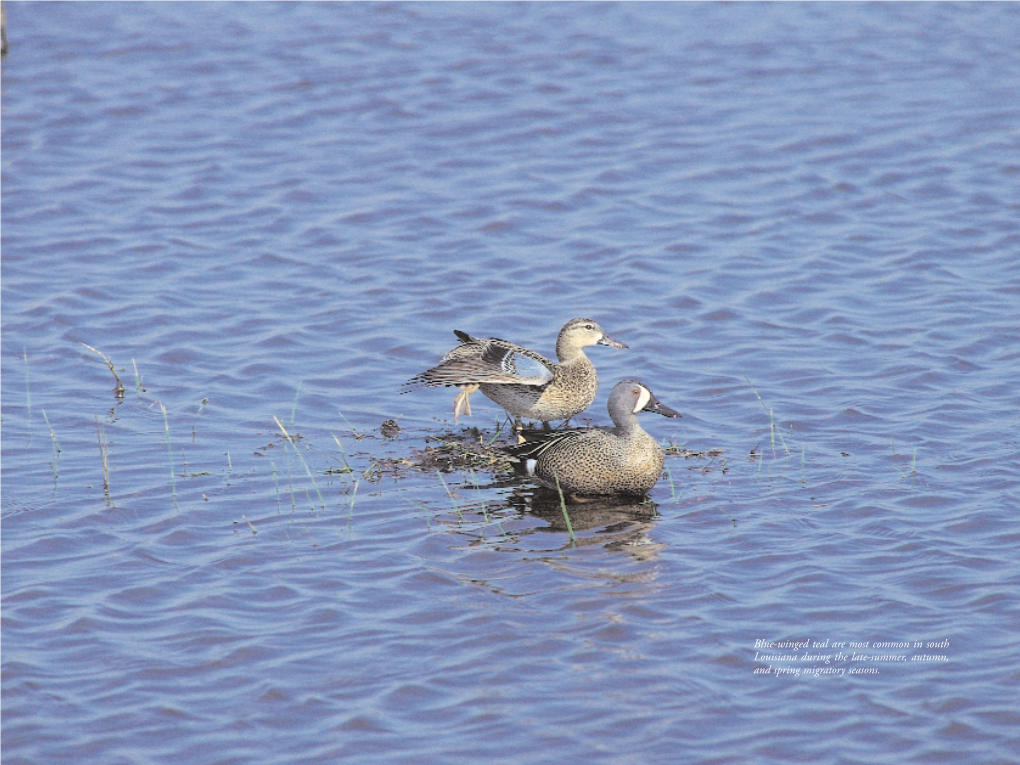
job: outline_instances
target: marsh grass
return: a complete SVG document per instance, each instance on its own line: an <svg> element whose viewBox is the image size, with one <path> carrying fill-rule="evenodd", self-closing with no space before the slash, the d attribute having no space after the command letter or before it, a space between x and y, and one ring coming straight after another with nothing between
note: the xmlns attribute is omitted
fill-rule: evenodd
<svg viewBox="0 0 1020 765"><path fill-rule="evenodd" d="M671 472L667 463L663 466L668 479L671 491L671 497L674 504L679 503L679 497L676 490L672 474Z"/></svg>
<svg viewBox="0 0 1020 765"><path fill-rule="evenodd" d="M299 380L296 390L292 406L292 410L290 419L289 424L293 427L295 419L297 403L301 390L302 384Z"/></svg>
<svg viewBox="0 0 1020 765"><path fill-rule="evenodd" d="M422 503L412 500L405 500L409 503L421 509L425 512L427 527L431 532L432 526L431 522L432 518L432 513L431 509Z"/></svg>
<svg viewBox="0 0 1020 765"><path fill-rule="evenodd" d="M356 430L352 424L350 423L342 412L338 410L338 414L344 421L350 429L352 433L356 440L362 440L365 436L365 435Z"/></svg>
<svg viewBox="0 0 1020 765"><path fill-rule="evenodd" d="M451 501L453 509L461 520L463 520L463 515L459 505L455 499L455 495L451 492L444 479L441 471L437 469L436 472L444 489Z"/></svg>
<svg viewBox="0 0 1020 765"><path fill-rule="evenodd" d="M111 360L102 352L90 345L79 341L79 343L103 358L114 377L116 383L115 390L115 394L118 399L124 397L125 393L125 389L118 375L115 367Z"/></svg>
<svg viewBox="0 0 1020 765"><path fill-rule="evenodd" d="M45 421L51 438L52 446L52 457L51 466L54 478L54 493L56 493L58 477L58 463L61 452L60 445L46 414L45 410L41 410L43 416Z"/></svg>
<svg viewBox="0 0 1020 765"><path fill-rule="evenodd" d="M363 450L344 443L344 438L380 439L379 433L357 426L340 412L345 428L343 440L337 433L330 433L337 452L323 439L324 450L317 449L301 436L283 417L273 416L280 433L268 446L282 449L288 455L284 463L279 453L270 461L272 481L264 481L265 501L270 508L274 493L278 512L282 513L283 491L289 486L292 509L297 509L297 496L303 491L312 510L327 509L325 487L317 485L324 471L309 466L318 458L306 454L313 452L328 453L327 474L351 475L351 479L342 481L335 501L341 514L346 503L348 527L352 525L355 504L361 498L363 506L367 500L359 485L367 481L374 483L389 475L390 464L399 465L399 471L435 472L450 504L448 508L462 520L475 517L488 523L499 523L500 519L486 500L490 488L486 477L509 469L501 442L508 431L501 419L495 421L495 430L471 428L458 432L434 432L412 440L404 447L408 453L391 458L368 447ZM163 432L158 436L166 445L173 505L179 507L176 485L177 465L181 463L182 491L189 478L219 474L222 469L202 470L203 460L194 445L189 458L186 430L178 417L173 430L169 423L169 407L154 398L143 401L142 407L151 414L158 408L163 420ZM54 492L66 490L68 445L59 418L56 427L47 417L52 408L41 410L51 442L51 466ZM112 468L121 463L111 459L111 446L107 425L117 426L118 415L104 416L95 414L96 442L100 453L104 496L107 504L113 507ZM98 348L83 342L82 346L104 361L115 381L117 398L125 397L125 387L120 374L124 373L138 394L145 391L146 382L134 357L124 370L116 367L112 359ZM40 403L37 390L33 401L30 357L24 347L22 354L26 419L38 428L35 405ZM246 468L238 466L242 472L235 475L231 456L237 449L221 452L226 459L224 482L231 483L247 480ZM181 406L185 417L204 414L210 399L206 397L188 401ZM438 497L423 503L429 528L435 527L433 516L442 515L443 500ZM292 447L313 488L308 488L299 474L296 479L288 446ZM289 418L293 423L303 387L297 385ZM120 411L121 424L131 428L125 418L138 409L129 407ZM243 521L255 535L260 530L246 516ZM191 424L192 444L199 444L196 427ZM387 440L387 448L403 446L400 441ZM200 495L207 502L214 502L216 494ZM264 446L255 450L258 457L266 457ZM150 419L146 429L151 442L152 424ZM265 479L269 477L264 467L251 473L262 472ZM118 496L128 496L129 489L122 488ZM85 428L87 454L88 426L86 413ZM181 454L174 456L174 448L181 448ZM117 459L128 459L128 451ZM284 468L288 476L281 481ZM106 389L100 377L99 387ZM90 364L86 355L83 363ZM243 444L236 447L244 452ZM99 482L90 481L93 487Z"/></svg>
<svg viewBox="0 0 1020 765"><path fill-rule="evenodd" d="M288 489L291 502L291 513L296 512L296 501L294 485L289 458L288 457L286 465L288 476Z"/></svg>
<svg viewBox="0 0 1020 765"><path fill-rule="evenodd" d="M479 495L481 492L481 488L476 474L474 470L470 470L469 472L473 486ZM489 521L488 512L484 500L478 500L482 511L483 517L488 524Z"/></svg>
<svg viewBox="0 0 1020 765"><path fill-rule="evenodd" d="M23 349L25 377L26 410L27 422L27 429L29 433L29 443L31 446L31 430L32 410L31 403L30 380L27 348Z"/></svg>
<svg viewBox="0 0 1020 765"><path fill-rule="evenodd" d="M172 452L172 444L169 425L168 414L166 409L162 402L158 402L164 419L165 431L165 439L167 446L170 465L170 470L172 489L172 495L173 501L176 507L176 481L175 470Z"/></svg>
<svg viewBox="0 0 1020 765"><path fill-rule="evenodd" d="M105 430L100 423L98 416L95 417L99 448L103 472L103 477L104 495L109 505L110 497L109 491L110 487L109 478L109 464L108 460L109 448Z"/></svg>
<svg viewBox="0 0 1020 765"><path fill-rule="evenodd" d="M318 496L322 510L326 509L325 503L314 476L297 445L293 437L289 434L284 426L274 414L273 418L276 423L282 432L286 440L293 448L304 468Z"/></svg>
<svg viewBox="0 0 1020 765"><path fill-rule="evenodd" d="M571 540L571 545L576 545L576 537L567 508L565 497L555 472L553 470L554 479L556 484L556 488L559 495L561 511Z"/></svg>
<svg viewBox="0 0 1020 765"><path fill-rule="evenodd" d="M335 434L330 433L338 447L344 466L343 468L332 468L326 473L348 473L353 474L354 470L351 466L347 458L346 453L339 438Z"/></svg>
<svg viewBox="0 0 1020 765"><path fill-rule="evenodd" d="M486 445L491 447L499 438L501 436L504 425L509 427L511 423L509 417L505 418L506 419L497 418L493 435L491 439L489 439Z"/></svg>
<svg viewBox="0 0 1020 765"><path fill-rule="evenodd" d="M755 478L760 475L763 465L763 461L764 453L756 451L758 447L756 445L755 449L751 451L750 455L752 459L756 457L757 459L757 466L755 474Z"/></svg>
<svg viewBox="0 0 1020 765"><path fill-rule="evenodd" d="M277 508L278 513L282 511L282 502L281 502L277 468L274 461L270 461L276 494Z"/></svg>
<svg viewBox="0 0 1020 765"><path fill-rule="evenodd" d="M136 393L140 394L146 391L145 390L142 384L142 378L138 370L137 365L134 359L132 359L132 364L134 372L135 384L136 389Z"/></svg>
<svg viewBox="0 0 1020 765"><path fill-rule="evenodd" d="M354 482L348 509L348 530L350 531L352 527L353 510L358 489L359 481L355 480Z"/></svg>
<svg viewBox="0 0 1020 765"><path fill-rule="evenodd" d="M897 465L896 469L902 481L910 477L912 484L916 476L916 463L917 449L916 446L913 450L911 462L909 471L901 470ZM890 445L891 452L894 456L898 456L892 443Z"/></svg>
<svg viewBox="0 0 1020 765"><path fill-rule="evenodd" d="M775 439L777 435L787 456L790 456L791 453L785 442L782 433L776 426L772 408L767 406L750 381L745 374L744 378L747 383L769 417L771 446L774 453L776 449Z"/></svg>

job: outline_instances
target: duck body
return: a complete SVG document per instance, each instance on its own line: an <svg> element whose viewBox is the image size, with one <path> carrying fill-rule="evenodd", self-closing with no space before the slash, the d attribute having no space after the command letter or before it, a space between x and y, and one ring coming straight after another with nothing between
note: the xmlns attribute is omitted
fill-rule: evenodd
<svg viewBox="0 0 1020 765"><path fill-rule="evenodd" d="M595 368L584 352L584 348L594 345L627 348L625 344L609 336L598 323L590 319L576 318L568 322L560 331L556 345L558 364L533 351L498 338L479 338L458 330L454 331L461 344L447 353L440 364L411 379L408 384L455 386L463 389L455 401L454 416L471 413L468 397L476 388L515 417L518 427L522 418L542 421L565 420L586 409L594 399L599 385Z"/></svg>
<svg viewBox="0 0 1020 765"><path fill-rule="evenodd" d="M585 410L594 401L598 388L598 377L594 366L585 354L581 353L574 358L563 363L548 365L552 375L549 380L540 384L512 383L484 383L479 385L479 390L487 397L518 418L536 420L545 422L565 420Z"/></svg>
<svg viewBox="0 0 1020 765"><path fill-rule="evenodd" d="M637 416L639 412L653 412L669 417L680 417L679 413L658 401L647 386L635 380L624 380L617 384L611 393L608 408L614 427L547 432L527 431L523 443L507 448L519 473L531 477L545 486L576 495L645 495L660 478L664 465L664 455L657 441L640 426Z"/></svg>

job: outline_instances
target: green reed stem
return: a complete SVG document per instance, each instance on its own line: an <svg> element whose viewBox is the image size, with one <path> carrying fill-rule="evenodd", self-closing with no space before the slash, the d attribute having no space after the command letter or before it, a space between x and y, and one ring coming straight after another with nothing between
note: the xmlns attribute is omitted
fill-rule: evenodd
<svg viewBox="0 0 1020 765"><path fill-rule="evenodd" d="M134 371L135 382L136 388L136 393L141 393L145 390L142 386L142 378L138 370L137 365L134 359L132 359L132 363Z"/></svg>
<svg viewBox="0 0 1020 765"><path fill-rule="evenodd" d="M679 500L677 495L673 478L668 464L667 462L664 466L671 489L672 500L675 505Z"/></svg>
<svg viewBox="0 0 1020 765"><path fill-rule="evenodd" d="M576 538L568 512L565 501L565 497L559 482L558 477L554 470L553 474L560 500L561 509L572 544L576 544Z"/></svg>
<svg viewBox="0 0 1020 765"><path fill-rule="evenodd" d="M345 467L343 472L353 473L354 471L347 459L345 451L340 440L335 434L331 433L331 435L339 448L343 462Z"/></svg>
<svg viewBox="0 0 1020 765"><path fill-rule="evenodd" d="M425 512L427 524L427 528L431 531L431 511L428 507L421 503L411 500L404 500L411 504L420 508Z"/></svg>
<svg viewBox="0 0 1020 765"><path fill-rule="evenodd" d="M788 457L791 453L786 444L781 432L776 427L772 409L767 406L750 381L745 374L745 380L769 416L771 444L773 451L775 451L775 437L778 433L778 436Z"/></svg>
<svg viewBox="0 0 1020 765"><path fill-rule="evenodd" d="M30 389L30 381L27 348L23 348L24 359L25 377L26 400L27 422L28 429L31 437L31 419L32 415Z"/></svg>
<svg viewBox="0 0 1020 765"><path fill-rule="evenodd" d="M168 415L166 408L161 402L158 402L164 418L165 430L165 440L167 444L169 461L171 470L172 496L176 505L176 493L175 470L172 452L172 444L169 426Z"/></svg>
<svg viewBox="0 0 1020 765"><path fill-rule="evenodd" d="M338 413L351 430L356 440L360 440L364 438L364 434L359 433L349 421L342 412L338 410L337 414Z"/></svg>
<svg viewBox="0 0 1020 765"><path fill-rule="evenodd" d="M274 483L278 508L278 513L282 510L279 486L278 479L278 473L274 462L271 461L272 473L274 479Z"/></svg>
<svg viewBox="0 0 1020 765"><path fill-rule="evenodd" d="M477 493L481 494L481 487L474 469L469 471L472 482ZM488 524L489 520L486 506L484 499L479 501L482 511L483 517Z"/></svg>
<svg viewBox="0 0 1020 765"><path fill-rule="evenodd" d="M441 471L437 469L436 471L445 491L450 499L454 510L458 513L459 516L464 519L458 504L455 499L453 494L448 487L442 475Z"/></svg>
<svg viewBox="0 0 1020 765"><path fill-rule="evenodd" d="M295 448L294 450L305 469L308 476L312 482L319 499L322 509L325 510L325 503L314 477L308 465L293 439L278 418L274 415L273 417L288 443Z"/></svg>
<svg viewBox="0 0 1020 765"><path fill-rule="evenodd" d="M913 479L916 475L916 458L917 448L914 447L910 470L909 472L904 472L897 467L897 472L900 474L901 480L905 480L908 476ZM895 454L894 449L893 452Z"/></svg>
<svg viewBox="0 0 1020 765"><path fill-rule="evenodd" d="M350 531L352 521L353 509L356 497L359 484L359 481L355 480L353 487L348 513L348 526Z"/></svg>
<svg viewBox="0 0 1020 765"><path fill-rule="evenodd" d="M440 476L440 481L443 485L443 489L446 490L447 495L450 499L450 503L453 505L453 509L457 511L457 516L462 520L464 520L464 515L460 510L460 506L454 498L453 493L447 485L443 477L443 474L438 468L435 473Z"/></svg>
<svg viewBox="0 0 1020 765"><path fill-rule="evenodd" d="M105 437L105 433L100 424L98 416L95 417L97 431L97 435L103 470L104 488L104 492L108 497L109 487L108 454L108 444Z"/></svg>
<svg viewBox="0 0 1020 765"><path fill-rule="evenodd" d="M59 442L49 422L45 410L41 410L48 429L50 434L53 448L53 459L51 464L54 475L55 487L58 474L57 465L61 451Z"/></svg>
<svg viewBox="0 0 1020 765"><path fill-rule="evenodd" d="M289 458L286 463L288 474L288 479L289 493L291 501L291 513L296 512L296 501L294 484L291 469Z"/></svg>
<svg viewBox="0 0 1020 765"><path fill-rule="evenodd" d="M296 389L293 403L292 407L292 411L289 424L293 426L295 420L297 403L301 390L302 384L303 383L299 382Z"/></svg>

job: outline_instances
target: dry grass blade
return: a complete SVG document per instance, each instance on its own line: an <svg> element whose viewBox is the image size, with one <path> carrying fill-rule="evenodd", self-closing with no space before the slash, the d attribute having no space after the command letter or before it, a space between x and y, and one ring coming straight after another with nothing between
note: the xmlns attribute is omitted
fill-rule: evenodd
<svg viewBox="0 0 1020 765"><path fill-rule="evenodd" d="M116 398L123 398L125 394L125 389L121 381L111 360L102 352L90 345L79 341L80 344L97 354L105 361L114 377L116 382L115 392Z"/></svg>

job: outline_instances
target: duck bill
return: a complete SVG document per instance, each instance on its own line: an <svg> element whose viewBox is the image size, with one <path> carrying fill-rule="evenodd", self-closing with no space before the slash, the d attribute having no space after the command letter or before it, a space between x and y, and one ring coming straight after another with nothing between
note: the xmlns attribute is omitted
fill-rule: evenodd
<svg viewBox="0 0 1020 765"><path fill-rule="evenodd" d="M606 334L605 333L595 344L623 349L630 348L626 344Z"/></svg>
<svg viewBox="0 0 1020 765"><path fill-rule="evenodd" d="M675 418L683 417L680 413L659 401L653 396L651 396L649 401L642 410L643 411L656 413L666 417Z"/></svg>

